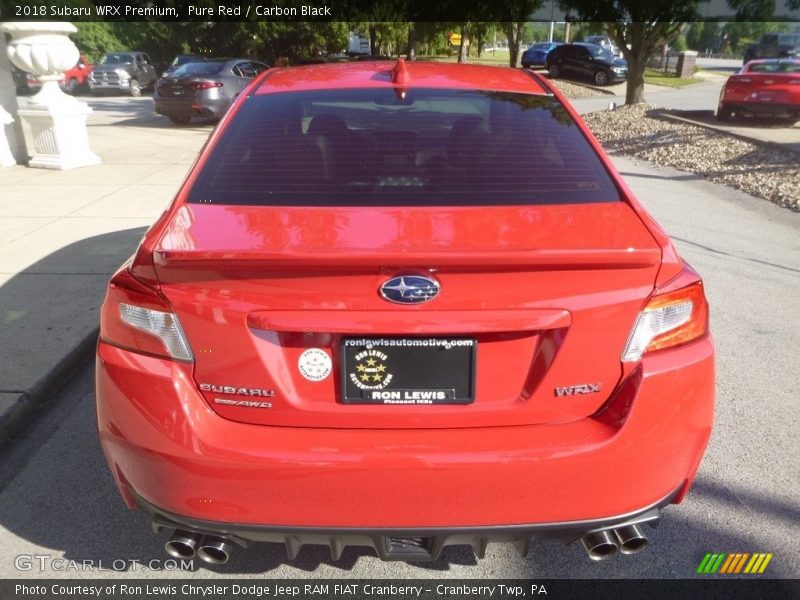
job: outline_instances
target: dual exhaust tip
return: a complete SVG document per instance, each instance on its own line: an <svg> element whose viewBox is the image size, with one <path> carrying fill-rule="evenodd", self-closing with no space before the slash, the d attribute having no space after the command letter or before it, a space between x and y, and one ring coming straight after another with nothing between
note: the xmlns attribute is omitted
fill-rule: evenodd
<svg viewBox="0 0 800 600"><path fill-rule="evenodd" d="M613 529L597 531L589 534L582 538L583 545L590 559L597 561L604 560L614 555L618 550L624 554L635 554L648 547L649 541L638 525L632 524Z"/></svg>
<svg viewBox="0 0 800 600"><path fill-rule="evenodd" d="M176 530L170 540L166 542L165 547L166 553L177 559L189 560L196 557L208 563L220 565L228 562L233 550L233 543L225 538L214 535L204 535L186 531ZM597 561L605 560L616 554L618 550L624 554L635 554L646 548L650 542L637 524L631 524L612 529L602 530L590 533L583 537L581 541L590 559Z"/></svg>
<svg viewBox="0 0 800 600"><path fill-rule="evenodd" d="M177 530L165 545L166 553L175 558L187 560L197 557L207 563L219 565L227 563L233 551L233 544L227 539L213 535L203 535L191 532Z"/></svg>

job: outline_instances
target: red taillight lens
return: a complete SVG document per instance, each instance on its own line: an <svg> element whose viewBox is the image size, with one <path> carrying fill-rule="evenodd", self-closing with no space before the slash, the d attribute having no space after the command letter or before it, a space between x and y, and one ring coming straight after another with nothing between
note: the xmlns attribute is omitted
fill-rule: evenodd
<svg viewBox="0 0 800 600"><path fill-rule="evenodd" d="M708 333L709 312L702 281L697 280L684 287L658 293L651 297L637 319L622 357L622 362L636 362L644 354L679 346L701 338Z"/></svg>
<svg viewBox="0 0 800 600"><path fill-rule="evenodd" d="M134 351L166 358L190 362L194 358L177 316L158 290L148 285L133 274L134 264L127 264L114 275L109 284L106 298L101 311L100 337L105 342Z"/></svg>
<svg viewBox="0 0 800 600"><path fill-rule="evenodd" d="M219 88L223 87L223 82L201 81L203 82L197 82L193 85L196 90L203 90L213 88Z"/></svg>

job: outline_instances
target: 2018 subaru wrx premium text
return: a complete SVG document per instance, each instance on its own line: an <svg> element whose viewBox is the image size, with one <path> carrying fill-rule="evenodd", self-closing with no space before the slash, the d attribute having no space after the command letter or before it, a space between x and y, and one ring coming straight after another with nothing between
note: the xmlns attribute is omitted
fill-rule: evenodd
<svg viewBox="0 0 800 600"><path fill-rule="evenodd" d="M400 61L319 65L267 71L249 86L216 128L169 209L147 233L133 258L112 277L103 309L97 357L97 397L100 438L112 472L127 504L151 513L155 529L175 530L166 547L172 555L224 563L234 548L260 541L284 543L291 558L306 544L326 544L336 559L347 545L370 546L382 559L435 559L445 545L470 544L481 557L489 542L512 542L525 551L533 538L552 537L583 542L592 559L646 547L645 523L654 523L664 506L684 499L701 459L713 424L714 356L703 284L632 194L574 110L544 79L526 70Z"/></svg>

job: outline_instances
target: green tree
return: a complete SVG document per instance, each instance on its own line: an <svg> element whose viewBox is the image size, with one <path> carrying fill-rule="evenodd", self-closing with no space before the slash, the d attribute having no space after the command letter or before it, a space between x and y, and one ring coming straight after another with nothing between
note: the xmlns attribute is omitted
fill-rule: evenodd
<svg viewBox="0 0 800 600"><path fill-rule="evenodd" d="M739 21L727 23L723 26L723 33L726 44L732 53L743 53L748 45L757 42L764 33L788 31L789 27L788 23L776 22L748 22Z"/></svg>
<svg viewBox="0 0 800 600"><path fill-rule="evenodd" d="M78 31L71 36L75 44L83 55L87 57L90 62L95 63L105 54L121 48L122 44L112 31L111 24L103 22L79 22L74 24Z"/></svg>
<svg viewBox="0 0 800 600"><path fill-rule="evenodd" d="M686 40L687 46L691 49L702 53L708 51L715 52L720 50L722 41L722 28L720 23L712 21L690 23L686 33Z"/></svg>
<svg viewBox="0 0 800 600"><path fill-rule="evenodd" d="M699 0L685 0L679 3L672 0L649 0L645 2L638 0L561 0L561 6L577 16L581 21L597 21L604 22L606 32L623 54L629 67L626 91L626 104L644 103L644 71L649 58L679 35L684 24L696 18Z"/></svg>
<svg viewBox="0 0 800 600"><path fill-rule="evenodd" d="M531 16L542 4L544 0L501 0L498 4L498 9L502 11L514 20L504 22L505 32L508 40L509 54L509 65L512 67L521 67L521 47L526 31L530 31L530 27L526 28L527 23Z"/></svg>

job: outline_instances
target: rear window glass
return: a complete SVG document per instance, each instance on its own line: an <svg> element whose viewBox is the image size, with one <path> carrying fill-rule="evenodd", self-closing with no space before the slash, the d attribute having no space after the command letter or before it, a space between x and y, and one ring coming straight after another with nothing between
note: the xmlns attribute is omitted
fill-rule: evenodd
<svg viewBox="0 0 800 600"><path fill-rule="evenodd" d="M604 166L563 106L554 97L500 92L435 89L415 89L404 91L389 89L349 89L261 94L248 98L227 127L189 193L189 203L316 206L467 205L503 205L619 201L619 195Z"/></svg>
<svg viewBox="0 0 800 600"><path fill-rule="evenodd" d="M774 73L796 73L800 72L800 62L772 62L770 63L760 63L750 64L747 70L749 72Z"/></svg>
<svg viewBox="0 0 800 600"><path fill-rule="evenodd" d="M201 56L193 55L183 55L175 57L173 61L171 66L178 66L183 65L187 63L194 62L206 62L207 59Z"/></svg>
<svg viewBox="0 0 800 600"><path fill-rule="evenodd" d="M222 62L190 62L179 66L171 75L171 77L201 76L217 74L221 71L226 63Z"/></svg>

